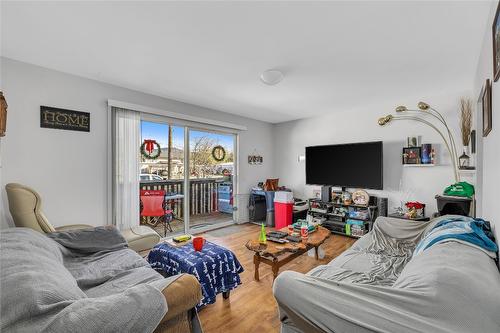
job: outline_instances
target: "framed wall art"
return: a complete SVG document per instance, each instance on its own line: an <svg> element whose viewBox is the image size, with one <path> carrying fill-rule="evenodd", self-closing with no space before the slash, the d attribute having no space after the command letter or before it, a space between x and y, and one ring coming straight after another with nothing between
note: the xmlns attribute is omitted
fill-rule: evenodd
<svg viewBox="0 0 500 333"><path fill-rule="evenodd" d="M485 137L489 134L492 129L492 93L491 80L487 79L484 87L481 99L482 101L482 105L483 127L483 137Z"/></svg>
<svg viewBox="0 0 500 333"><path fill-rule="evenodd" d="M5 136L6 128L7 115L7 111L8 105L2 91L0 91L0 137L1 137Z"/></svg>
<svg viewBox="0 0 500 333"><path fill-rule="evenodd" d="M90 132L90 113L64 109L46 106L40 106L40 128L46 128L86 132Z"/></svg>
<svg viewBox="0 0 500 333"><path fill-rule="evenodd" d="M494 83L500 78L500 23L499 19L500 1L499 3L496 12L492 27L493 54L493 63Z"/></svg>

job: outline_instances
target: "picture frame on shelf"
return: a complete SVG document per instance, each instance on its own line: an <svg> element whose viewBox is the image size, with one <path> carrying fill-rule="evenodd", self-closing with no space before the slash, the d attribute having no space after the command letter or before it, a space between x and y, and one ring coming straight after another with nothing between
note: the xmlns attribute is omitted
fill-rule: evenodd
<svg viewBox="0 0 500 333"><path fill-rule="evenodd" d="M487 79L484 87L482 91L481 102L482 100L482 105L483 127L483 137L487 137L487 135L491 132L492 128L492 95L491 80Z"/></svg>
<svg viewBox="0 0 500 333"><path fill-rule="evenodd" d="M434 164L434 149L432 145L433 144L422 144L421 147L421 163L424 164Z"/></svg>
<svg viewBox="0 0 500 333"><path fill-rule="evenodd" d="M402 162L404 164L421 164L421 147L405 147L404 149L403 147Z"/></svg>
<svg viewBox="0 0 500 333"><path fill-rule="evenodd" d="M500 8L500 1L497 6L495 17L493 21L492 28L492 34L493 64L494 82L497 82L500 77L500 22L499 18Z"/></svg>
<svg viewBox="0 0 500 333"><path fill-rule="evenodd" d="M421 143L421 136L411 136L407 137L407 147L420 147Z"/></svg>

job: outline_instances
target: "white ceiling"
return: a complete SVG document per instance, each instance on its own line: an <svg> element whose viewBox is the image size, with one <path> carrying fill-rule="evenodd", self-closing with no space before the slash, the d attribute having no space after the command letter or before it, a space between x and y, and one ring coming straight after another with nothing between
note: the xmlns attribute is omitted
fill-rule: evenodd
<svg viewBox="0 0 500 333"><path fill-rule="evenodd" d="M470 1L330 2L68 2L2 2L1 25L2 56L174 99L274 123L329 113L383 100L392 100L415 93L440 92L448 86L471 88L491 2ZM261 71L275 67L285 73L284 81L275 86L267 86L259 81Z"/></svg>

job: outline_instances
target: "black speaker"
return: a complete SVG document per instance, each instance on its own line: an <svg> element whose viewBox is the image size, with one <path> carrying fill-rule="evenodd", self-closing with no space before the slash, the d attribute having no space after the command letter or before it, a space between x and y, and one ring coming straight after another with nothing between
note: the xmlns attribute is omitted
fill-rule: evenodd
<svg viewBox="0 0 500 333"><path fill-rule="evenodd" d="M471 153L474 154L476 153L476 130L472 130L471 132L470 141L471 149Z"/></svg>
<svg viewBox="0 0 500 333"><path fill-rule="evenodd" d="M378 216L388 216L388 198L386 198L376 197L377 213Z"/></svg>
<svg viewBox="0 0 500 333"><path fill-rule="evenodd" d="M331 186L322 186L321 189L321 201L324 202L330 202L331 200Z"/></svg>

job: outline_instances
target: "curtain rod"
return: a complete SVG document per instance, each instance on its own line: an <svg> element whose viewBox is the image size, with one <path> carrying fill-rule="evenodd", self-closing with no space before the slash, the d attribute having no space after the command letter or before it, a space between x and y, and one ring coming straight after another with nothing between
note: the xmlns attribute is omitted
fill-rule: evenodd
<svg viewBox="0 0 500 333"><path fill-rule="evenodd" d="M242 125L221 121L195 116L158 109L145 106L116 100L108 99L108 106L116 107L121 108L152 114L183 120L204 124L213 125L226 128L241 130L246 131L247 127Z"/></svg>

